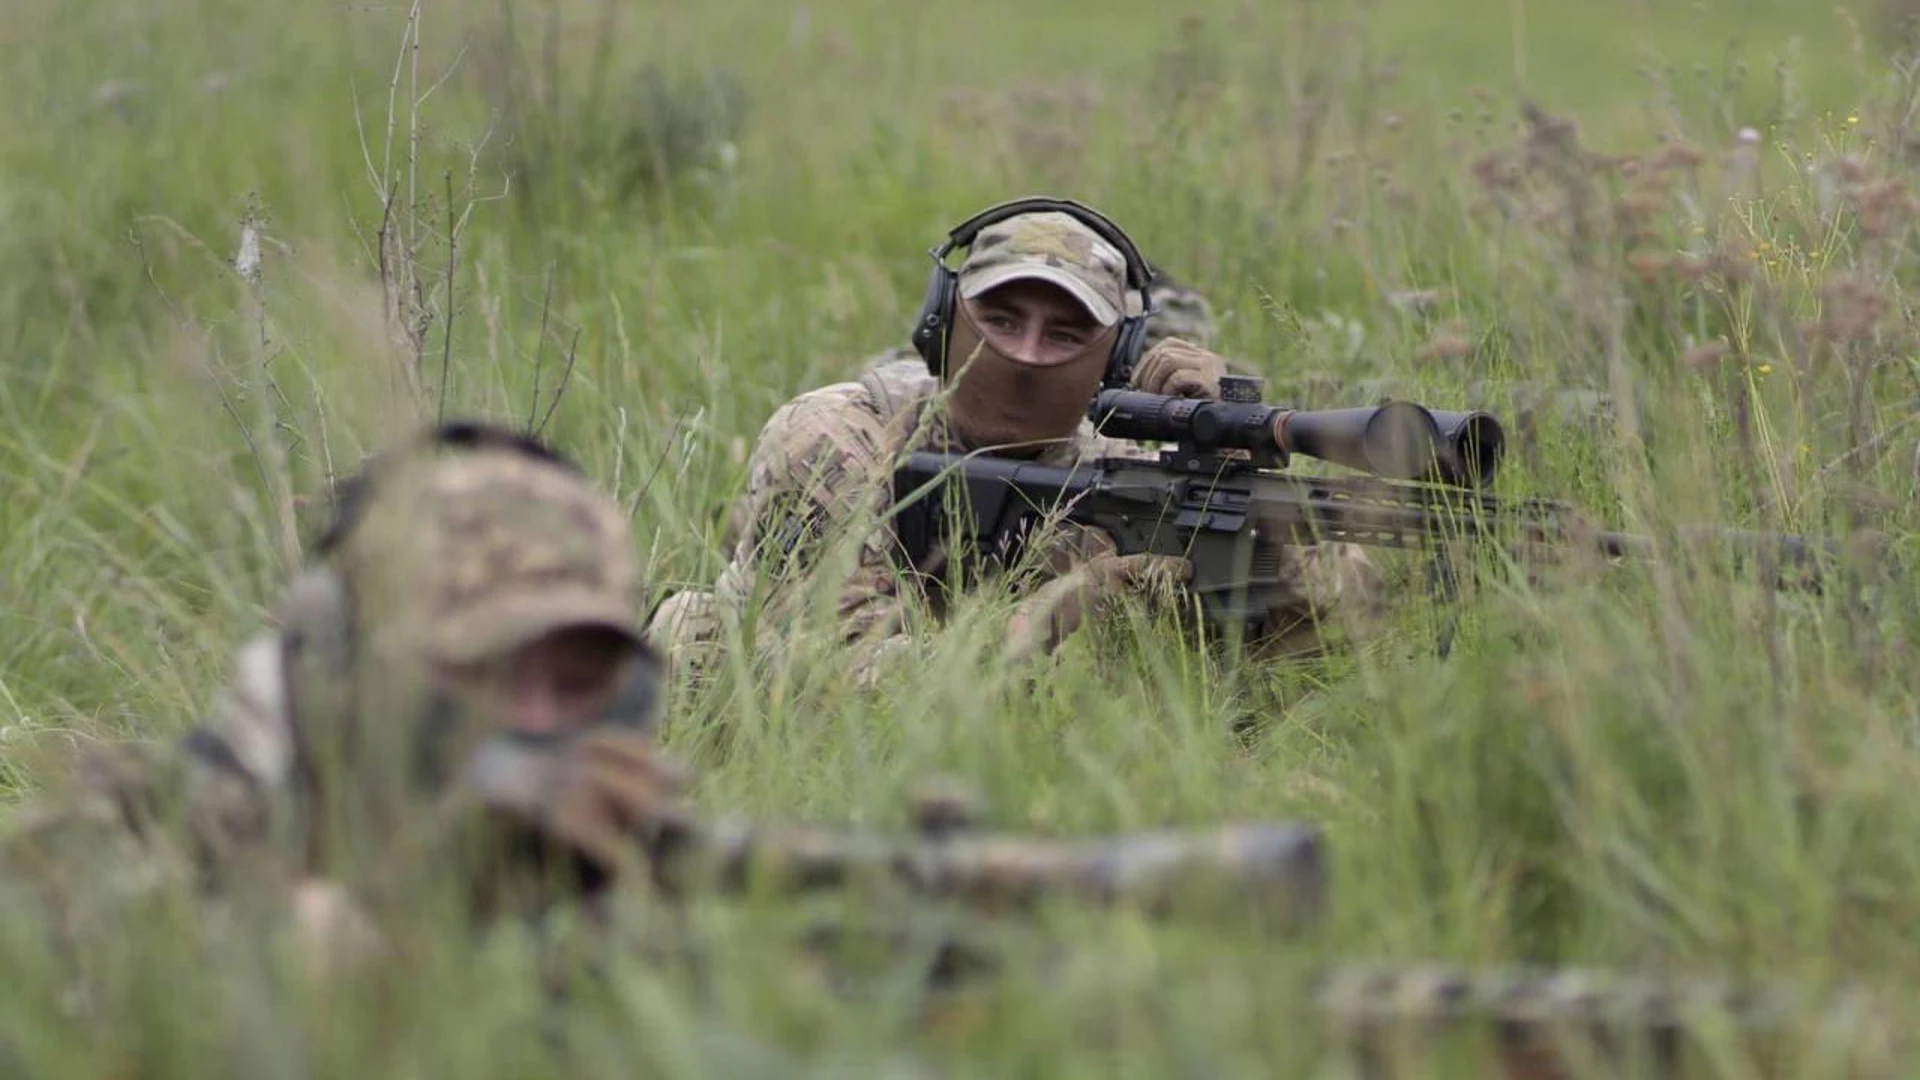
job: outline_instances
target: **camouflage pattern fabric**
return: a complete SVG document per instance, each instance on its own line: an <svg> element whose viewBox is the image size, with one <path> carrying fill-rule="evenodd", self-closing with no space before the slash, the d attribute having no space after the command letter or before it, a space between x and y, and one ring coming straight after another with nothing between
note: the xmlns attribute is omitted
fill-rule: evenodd
<svg viewBox="0 0 1920 1080"><path fill-rule="evenodd" d="M1182 340L1205 349L1214 350L1218 337L1218 327L1211 304L1202 293L1161 274L1147 290L1153 306L1145 332L1145 348L1150 349L1161 341L1171 338Z"/></svg>
<svg viewBox="0 0 1920 1080"><path fill-rule="evenodd" d="M462 663L503 653L560 625L597 625L631 635L638 615L634 599L637 575L625 522L611 502L577 474L522 453L501 448L406 462L380 481L385 493L363 516L335 558L356 593L360 621L376 632L397 631L396 646L443 662Z"/></svg>
<svg viewBox="0 0 1920 1080"><path fill-rule="evenodd" d="M240 867L262 883L280 880L284 868L265 856L267 804L249 779L217 758L193 748L141 743L92 747L79 758L71 775L58 778L38 798L9 812L0 836L0 904L26 902L50 917L53 936L64 945L122 925L125 907L164 896L234 889Z"/></svg>

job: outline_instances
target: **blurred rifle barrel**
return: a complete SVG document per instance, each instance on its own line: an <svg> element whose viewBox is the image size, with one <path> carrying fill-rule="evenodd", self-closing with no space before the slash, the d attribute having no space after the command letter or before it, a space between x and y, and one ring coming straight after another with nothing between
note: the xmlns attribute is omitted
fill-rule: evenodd
<svg viewBox="0 0 1920 1080"><path fill-rule="evenodd" d="M1016 834L961 831L949 836L892 835L718 821L692 824L656 845L656 864L670 884L698 890L703 883L729 891L761 889L784 892L847 886L864 879L890 883L916 893L991 907L1021 907L1055 897L1102 904L1138 904L1154 911L1217 891L1297 926L1315 920L1324 902L1326 879L1320 830L1310 825L1285 822L1238 823L1201 829L1166 829L1081 840L1056 840Z"/></svg>

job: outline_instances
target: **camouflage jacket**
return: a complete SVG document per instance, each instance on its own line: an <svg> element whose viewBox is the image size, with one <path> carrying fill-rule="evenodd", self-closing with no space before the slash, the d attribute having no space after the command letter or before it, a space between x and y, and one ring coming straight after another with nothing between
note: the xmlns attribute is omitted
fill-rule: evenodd
<svg viewBox="0 0 1920 1080"><path fill-rule="evenodd" d="M271 794L288 783L293 757L292 737L280 667L278 635L267 633L255 637L237 655L233 676L206 723L167 743L129 742L93 747L81 755L67 784L32 803L17 808L7 819L7 853L15 858L67 846L41 842L80 827L111 831L116 845L157 840L161 832L177 824L189 849L176 852L199 872L211 873L236 848L263 840Z"/></svg>
<svg viewBox="0 0 1920 1080"><path fill-rule="evenodd" d="M837 611L848 641L874 641L902 631L904 619L899 560L884 524L895 463L912 448L935 445L967 449L949 437L938 403L941 387L917 355L886 354L856 379L805 392L776 411L762 429L750 459L747 489L730 518L731 559L714 588L719 603L739 611L772 557L796 558L800 572L811 571L819 545L834 538L850 538L859 546L855 562L839 590ZM1088 420L1071 438L1048 447L1035 459L1042 464L1065 465L1106 457L1151 457L1153 452L1137 443L1098 436ZM1059 575L1090 556L1113 549L1111 540L1096 531L1063 525L1040 559L1048 576ZM943 558L940 552L909 553L915 570L932 571ZM789 581L782 580L770 602L778 609Z"/></svg>

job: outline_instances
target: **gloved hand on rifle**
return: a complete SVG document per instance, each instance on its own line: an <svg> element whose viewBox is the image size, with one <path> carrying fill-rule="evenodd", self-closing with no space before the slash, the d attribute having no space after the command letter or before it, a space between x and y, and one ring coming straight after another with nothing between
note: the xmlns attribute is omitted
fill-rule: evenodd
<svg viewBox="0 0 1920 1080"><path fill-rule="evenodd" d="M1080 627L1089 615L1102 605L1124 595L1146 593L1167 596L1191 578L1191 562L1178 556L1147 554L1120 555L1110 551L1092 557L1048 583L1018 604L1008 624L1002 661L1010 664L1051 653L1064 639Z"/></svg>
<svg viewBox="0 0 1920 1080"><path fill-rule="evenodd" d="M1168 338L1156 344L1144 354L1133 371L1131 382L1134 389L1150 393L1218 401L1221 393L1221 379L1228 372L1225 360L1217 354L1177 338Z"/></svg>
<svg viewBox="0 0 1920 1080"><path fill-rule="evenodd" d="M680 796L687 782L684 770L661 754L645 733L617 728L591 730L556 746L533 746L510 738L489 743L478 751L467 779L483 805L505 821L531 830L559 849L579 859L607 881L640 869L647 855L663 837L687 824Z"/></svg>

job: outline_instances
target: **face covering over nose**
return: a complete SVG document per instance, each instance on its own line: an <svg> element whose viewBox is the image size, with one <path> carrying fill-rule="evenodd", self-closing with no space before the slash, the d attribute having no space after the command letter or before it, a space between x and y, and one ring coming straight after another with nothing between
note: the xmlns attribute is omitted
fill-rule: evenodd
<svg viewBox="0 0 1920 1080"><path fill-rule="evenodd" d="M1041 367L1016 361L990 346L963 304L958 306L950 339L947 364L950 389L947 405L952 434L966 451L993 448L996 454L1012 457L1035 457L1051 444L1070 437L1083 421L1104 372L1116 332L1111 330L1091 340L1083 350L1064 362Z"/></svg>

